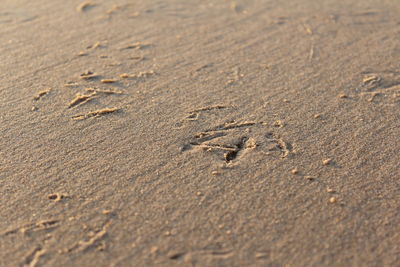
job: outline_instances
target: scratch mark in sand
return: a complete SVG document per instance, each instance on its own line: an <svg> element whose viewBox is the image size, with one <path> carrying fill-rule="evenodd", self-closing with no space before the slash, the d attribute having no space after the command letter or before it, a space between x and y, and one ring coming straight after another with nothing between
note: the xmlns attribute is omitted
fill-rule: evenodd
<svg viewBox="0 0 400 267"><path fill-rule="evenodd" d="M1 236L5 236L18 233L18 232L25 233L33 232L43 230L47 230L52 229L56 227L58 227L59 220L44 220L36 223L26 224L20 227L9 230L1 234Z"/></svg>
<svg viewBox="0 0 400 267"><path fill-rule="evenodd" d="M74 99L68 104L68 108L76 107L77 106L82 105L93 99L93 98L96 94L96 92L94 92L92 93L87 95L81 94L78 93Z"/></svg>
<svg viewBox="0 0 400 267"><path fill-rule="evenodd" d="M82 114L76 115L71 118L74 120L82 120L93 117L97 117L109 114L120 111L122 109L118 108L115 108L116 107L112 108L106 108L89 112L86 114Z"/></svg>
<svg viewBox="0 0 400 267"><path fill-rule="evenodd" d="M39 92L38 92L36 96L34 96L34 100L36 101L40 99L44 96L48 94L51 90L50 88L48 89L43 90Z"/></svg>
<svg viewBox="0 0 400 267"><path fill-rule="evenodd" d="M240 122L238 122L232 121L234 122L229 122L210 129L203 132L225 131L232 129L245 127L252 126L256 124L256 122L246 121L238 123Z"/></svg>
<svg viewBox="0 0 400 267"><path fill-rule="evenodd" d="M82 3L75 9L79 12L85 12L89 10L91 8L95 6L96 6L96 4L90 1L86 1Z"/></svg>
<svg viewBox="0 0 400 267"><path fill-rule="evenodd" d="M30 267L36 267L39 262L40 258L46 253L46 250L39 246L35 248L26 258L23 266Z"/></svg>
<svg viewBox="0 0 400 267"><path fill-rule="evenodd" d="M107 230L111 223L111 222L112 221L108 222L103 226L101 230L96 233L91 237L87 240L83 240L79 241L76 245L71 248L68 249L68 252L74 251L79 252L85 251L97 245L107 234L108 233Z"/></svg>

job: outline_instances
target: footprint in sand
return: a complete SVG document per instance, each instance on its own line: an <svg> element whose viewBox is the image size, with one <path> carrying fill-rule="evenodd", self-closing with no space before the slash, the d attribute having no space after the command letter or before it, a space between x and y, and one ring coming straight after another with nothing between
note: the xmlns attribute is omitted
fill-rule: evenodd
<svg viewBox="0 0 400 267"><path fill-rule="evenodd" d="M364 72L362 77L362 81L360 86L361 90L360 94L362 97L366 97L367 101L375 103L390 104L398 103L400 100L400 72L388 71L383 71L379 72Z"/></svg>
<svg viewBox="0 0 400 267"><path fill-rule="evenodd" d="M190 139L190 141L181 148L181 151L201 151L215 155L222 161L228 164L234 162L238 161L250 152L255 150L262 151L265 155L269 155L282 159L287 157L292 150L292 146L270 130L266 129L266 124L252 121L228 121L225 123L214 126L194 134ZM204 107L190 112L186 119L189 121L195 121L199 119L199 114L205 112L222 110L229 107L222 105L215 105L217 106Z"/></svg>

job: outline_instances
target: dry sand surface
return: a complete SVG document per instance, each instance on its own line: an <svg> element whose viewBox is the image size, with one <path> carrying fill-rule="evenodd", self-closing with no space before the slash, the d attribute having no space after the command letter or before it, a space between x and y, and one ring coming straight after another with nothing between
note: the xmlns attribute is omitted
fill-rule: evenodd
<svg viewBox="0 0 400 267"><path fill-rule="evenodd" d="M400 266L400 2L391 0L284 0L91 0L1 0L0 11L0 266Z"/></svg>

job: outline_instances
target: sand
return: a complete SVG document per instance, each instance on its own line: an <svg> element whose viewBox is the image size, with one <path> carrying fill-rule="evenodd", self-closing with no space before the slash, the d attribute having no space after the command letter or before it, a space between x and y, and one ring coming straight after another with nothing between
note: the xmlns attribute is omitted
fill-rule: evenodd
<svg viewBox="0 0 400 267"><path fill-rule="evenodd" d="M314 0L281 1L275 0L195 0L91 1L3 0L0 9L0 206L0 266L400 266L400 2L391 0L318 1Z"/></svg>

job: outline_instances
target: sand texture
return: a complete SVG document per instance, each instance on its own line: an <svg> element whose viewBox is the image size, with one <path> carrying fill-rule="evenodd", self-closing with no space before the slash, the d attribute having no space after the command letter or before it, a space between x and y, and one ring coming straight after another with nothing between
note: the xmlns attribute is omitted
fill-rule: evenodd
<svg viewBox="0 0 400 267"><path fill-rule="evenodd" d="M0 266L359 266L400 266L400 2L391 0L287 0L91 0L1 0L0 12Z"/></svg>

